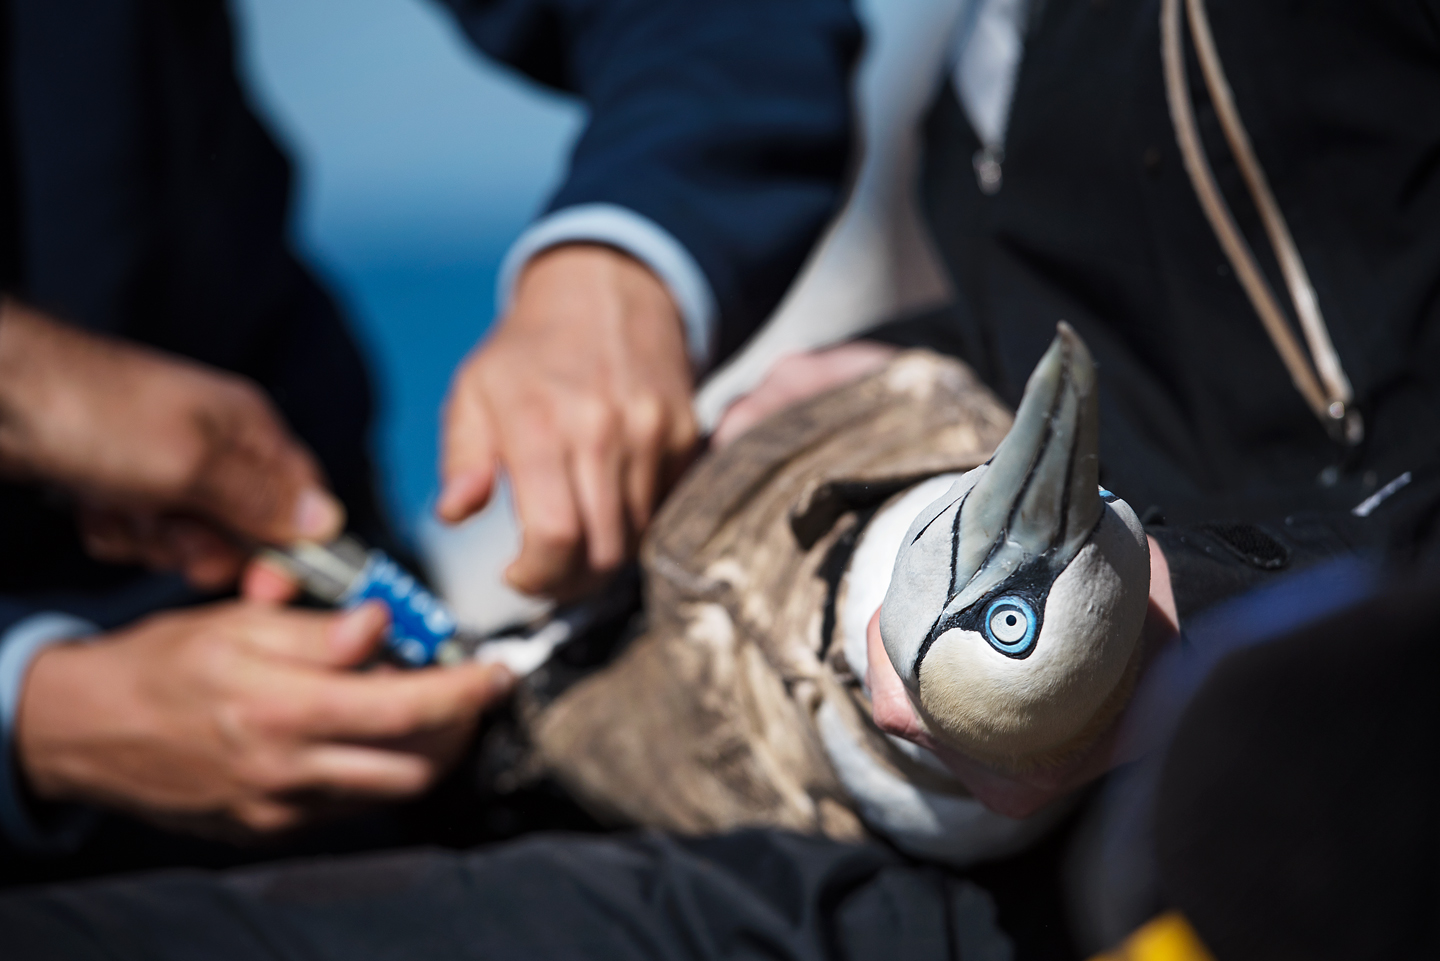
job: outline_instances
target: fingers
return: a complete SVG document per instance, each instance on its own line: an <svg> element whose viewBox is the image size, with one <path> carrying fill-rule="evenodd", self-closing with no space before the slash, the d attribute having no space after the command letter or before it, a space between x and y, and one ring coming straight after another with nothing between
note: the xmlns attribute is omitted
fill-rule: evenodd
<svg viewBox="0 0 1440 961"><path fill-rule="evenodd" d="M398 800L418 794L433 784L442 768L425 755L354 745L324 744L301 748L284 761L274 779L267 782L278 789L247 794L235 799L230 806L229 817L255 833L270 834L292 829L332 808L343 799Z"/></svg>
<svg viewBox="0 0 1440 961"><path fill-rule="evenodd" d="M147 512L123 510L84 504L76 510L79 526L87 551L93 558L109 563L137 563L156 570L175 570L181 572L192 586L205 591L220 590L234 583L245 561L245 554L232 540L209 524L195 518L179 516L156 516Z"/></svg>
<svg viewBox="0 0 1440 961"><path fill-rule="evenodd" d="M667 415L663 405L656 400L646 399L633 404L626 422L628 456L623 465L623 495L632 537L647 529L656 500L667 454L676 444L667 437Z"/></svg>
<svg viewBox="0 0 1440 961"><path fill-rule="evenodd" d="M692 405L686 400L677 400L667 403L659 397L648 396L633 399L627 406L626 429L630 453L627 482L627 502L634 531L641 532L648 526L656 503L678 480L694 457L699 436L699 426Z"/></svg>
<svg viewBox="0 0 1440 961"><path fill-rule="evenodd" d="M267 803L238 817L251 826L268 831L288 825L293 816L304 816L312 805L292 803L301 792L318 792L328 797L400 798L414 795L430 786L468 739L481 713L511 691L515 677L504 667L473 664L413 671L378 671L360 674L337 673L330 669L265 669L257 676L266 691L263 699L227 714L225 725L232 742L252 746L240 768L248 788L246 797ZM359 635L374 624L362 625L364 611L356 609L354 630Z"/></svg>
<svg viewBox="0 0 1440 961"><path fill-rule="evenodd" d="M201 444L177 445L177 450L190 452L171 469L184 479L179 495L189 508L244 539L284 546L301 540L330 541L344 528L345 510L328 491L312 454L289 432L278 412L259 388L243 379L196 371L190 420Z"/></svg>
<svg viewBox="0 0 1440 961"><path fill-rule="evenodd" d="M280 832L297 826L306 820L307 811L301 806L266 797L248 797L235 802L230 813L234 819L252 831L263 834Z"/></svg>
<svg viewBox="0 0 1440 961"><path fill-rule="evenodd" d="M622 488L622 474L627 444L623 443L618 417L607 405L592 404L585 409L572 435L575 447L571 462L572 472L571 487L576 498L590 569L602 573L611 571L620 564L626 552L627 514Z"/></svg>
<svg viewBox="0 0 1440 961"><path fill-rule="evenodd" d="M554 593L579 572L579 546L583 537L581 510L571 478L565 449L552 432L532 430L510 440L508 464L511 475L515 508L521 526L522 540L520 553L505 573L507 581L518 591L529 594Z"/></svg>
<svg viewBox="0 0 1440 961"><path fill-rule="evenodd" d="M493 493L497 457L495 434L485 402L483 373L476 359L472 358L457 373L446 408L442 445L442 490L436 505L437 516L449 523L459 523L484 507Z"/></svg>
<svg viewBox="0 0 1440 961"><path fill-rule="evenodd" d="M512 586L524 593L564 592L565 586L585 571L580 549L585 546L592 569L612 570L625 556L627 527L621 486L624 451L614 414L607 403L570 398L563 402L528 383L520 383L492 357L482 353L467 363L457 376L446 412L443 471L445 482L436 509L442 519L455 524L482 508L493 492L497 462L504 462L510 475L523 538L521 552L505 574Z"/></svg>
<svg viewBox="0 0 1440 961"><path fill-rule="evenodd" d="M372 656L384 642L390 623L390 611L381 601L368 601L332 620L326 632L323 664L333 667L352 667L362 663Z"/></svg>
<svg viewBox="0 0 1440 961"><path fill-rule="evenodd" d="M295 756L292 779L296 790L322 790L340 794L355 794L383 798L401 798L421 792L431 784L438 772L435 765L421 755L346 744L321 744L306 748Z"/></svg>
<svg viewBox="0 0 1440 961"><path fill-rule="evenodd" d="M490 499L494 490L495 472L493 468L485 469L479 468L456 473L445 484L436 505L436 514L447 523L458 524L483 509Z"/></svg>
<svg viewBox="0 0 1440 961"><path fill-rule="evenodd" d="M382 602L372 600L342 614L289 610L260 605L234 604L226 607L234 629L252 651L285 661L288 669L267 671L264 683L279 686L268 702L280 715L273 725L304 732L314 738L370 739L396 737L438 725L504 696L513 684L513 674L490 665L464 664L452 668L394 672L338 673L367 660L385 640L390 614ZM302 666L311 670L294 671L288 665Z"/></svg>
<svg viewBox="0 0 1440 961"><path fill-rule="evenodd" d="M891 359L898 351L893 347L869 341L855 341L826 349L784 357L775 363L760 384L729 407L712 433L712 447L723 448L761 421L783 409L876 371Z"/></svg>
<svg viewBox="0 0 1440 961"><path fill-rule="evenodd" d="M1159 543L1152 537L1147 536L1150 565L1149 605L1145 628L1148 643L1162 643L1178 634L1178 610L1175 598L1167 559Z"/></svg>
<svg viewBox="0 0 1440 961"><path fill-rule="evenodd" d="M489 339L465 364L455 381L445 420L445 488L436 508L441 517L454 523L480 507L488 499L497 469L508 473L523 533L522 549L505 576L518 591L562 597L574 595L617 567L633 551L652 514L656 500L693 448L696 433L691 402L691 371L679 315L665 285L644 266L613 249L592 245L565 245L536 256L521 274L512 308Z"/></svg>
<svg viewBox="0 0 1440 961"><path fill-rule="evenodd" d="M276 779L263 785L273 793L292 796L297 792L321 791L333 796L359 796L375 798L400 798L422 792L453 762L472 733L480 713L512 688L514 677L502 667L469 666L431 669L417 674L396 673L367 675L348 690L310 699L314 711L294 719L302 724L304 743L279 765Z"/></svg>
<svg viewBox="0 0 1440 961"><path fill-rule="evenodd" d="M501 432L502 456L510 473L522 535L522 550L505 575L513 587L525 593L543 593L563 598L577 594L617 568L634 549L653 512L654 504L665 476L687 457L697 436L687 400L679 417L674 415L655 397L641 396L624 401L587 399L564 404L564 411L546 412L539 403L508 415L509 430Z"/></svg>
<svg viewBox="0 0 1440 961"><path fill-rule="evenodd" d="M217 591L234 584L244 564L245 555L235 543L209 525L199 521L184 517L162 520L161 535L168 542L178 561L176 565L191 585L202 590Z"/></svg>
<svg viewBox="0 0 1440 961"><path fill-rule="evenodd" d="M766 396L757 390L743 396L729 405L712 432L710 440L712 448L719 450L727 446L768 415L770 405Z"/></svg>
<svg viewBox="0 0 1440 961"><path fill-rule="evenodd" d="M249 647L253 650L292 662L320 668L341 669L353 667L366 661L384 641L389 623L389 611L380 601L370 601L341 614L281 609L268 605L236 605L237 616L243 618L241 629Z"/></svg>
<svg viewBox="0 0 1440 961"><path fill-rule="evenodd" d="M461 723L470 723L485 708L507 695L515 683L512 673L496 665L465 664L452 667L414 671L325 676L297 682L284 702L291 705L287 723L314 741L378 742L395 740Z"/></svg>
<svg viewBox="0 0 1440 961"><path fill-rule="evenodd" d="M229 449L198 483L194 506L242 537L261 543L284 546L300 541L328 542L340 535L345 523L345 509L324 487L309 457L286 437L263 442L284 446L275 450Z"/></svg>
<svg viewBox="0 0 1440 961"><path fill-rule="evenodd" d="M245 566L241 576L239 591L241 597L250 601L274 605L282 605L292 601L300 594L300 586L287 571L262 559L255 559Z"/></svg>
<svg viewBox="0 0 1440 961"><path fill-rule="evenodd" d="M290 433L260 387L243 378L156 350L72 328L6 302L5 356L15 354L15 371L6 370L5 388L16 397L10 428L0 440L0 456L22 475L42 478L93 499L152 516L196 516L217 530L248 540L285 544L298 539L331 540L343 525L343 510L327 492L312 457ZM165 566L182 566L192 579L207 586L233 579L239 569L213 547L181 534Z"/></svg>
<svg viewBox="0 0 1440 961"><path fill-rule="evenodd" d="M441 771L431 759L423 755L355 745L323 744L299 748L277 766L275 771L265 782L275 790L263 790L236 798L230 805L230 816L252 832L267 834L288 830L314 818L343 798L399 799L415 795L430 786Z"/></svg>

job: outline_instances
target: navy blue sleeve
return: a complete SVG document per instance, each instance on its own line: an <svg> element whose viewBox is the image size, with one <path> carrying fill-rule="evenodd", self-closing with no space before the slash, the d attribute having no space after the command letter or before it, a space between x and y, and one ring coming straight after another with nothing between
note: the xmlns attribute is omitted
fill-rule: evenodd
<svg viewBox="0 0 1440 961"><path fill-rule="evenodd" d="M17 599L0 595L0 638L4 635L9 629L38 611L33 606Z"/></svg>
<svg viewBox="0 0 1440 961"><path fill-rule="evenodd" d="M731 354L776 306L839 200L851 145L850 69L859 48L860 30L845 0L443 0L479 48L544 84L580 95L591 109L590 121L575 149L567 178L548 206L550 210L592 203L617 203L655 221L688 249L710 281L721 316L714 359Z"/></svg>

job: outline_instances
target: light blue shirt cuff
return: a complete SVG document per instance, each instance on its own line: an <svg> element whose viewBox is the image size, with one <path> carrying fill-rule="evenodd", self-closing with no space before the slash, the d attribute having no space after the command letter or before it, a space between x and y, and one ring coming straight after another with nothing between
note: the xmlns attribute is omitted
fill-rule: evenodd
<svg viewBox="0 0 1440 961"><path fill-rule="evenodd" d="M19 770L13 743L14 726L25 679L33 659L44 649L57 643L79 639L99 632L95 625L82 619L60 613L38 613L11 626L0 638L0 741L5 753L0 769L0 828L12 843L23 850L38 853L68 849L78 841L89 817L66 816L56 825L41 829L29 815L20 794ZM70 816L83 813L71 810Z"/></svg>
<svg viewBox="0 0 1440 961"><path fill-rule="evenodd" d="M600 243L620 249L644 264L665 283L680 312L684 325L690 359L696 370L706 369L712 357L717 310L712 289L702 269L683 245L655 222L622 206L603 202L567 207L547 215L530 226L510 248L502 264L497 289L497 307L502 316L508 310L520 272L529 260L544 250L566 243Z"/></svg>

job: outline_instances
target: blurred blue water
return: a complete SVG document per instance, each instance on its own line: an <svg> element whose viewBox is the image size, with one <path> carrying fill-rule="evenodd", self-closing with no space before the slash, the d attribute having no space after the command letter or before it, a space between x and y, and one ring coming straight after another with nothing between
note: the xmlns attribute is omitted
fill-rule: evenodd
<svg viewBox="0 0 1440 961"><path fill-rule="evenodd" d="M534 214L563 171L568 146L584 117L579 106L535 88L475 54L437 4L419 0L235 0L241 68L255 105L297 164L294 240L347 309L375 377L380 403L375 443L388 501L401 526L410 531L436 489L438 411L453 368L494 319L494 276L506 248Z"/></svg>

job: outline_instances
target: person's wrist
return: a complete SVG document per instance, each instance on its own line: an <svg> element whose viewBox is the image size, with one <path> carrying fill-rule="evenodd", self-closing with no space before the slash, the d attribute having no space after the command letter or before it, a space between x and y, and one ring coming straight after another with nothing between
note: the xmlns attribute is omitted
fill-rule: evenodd
<svg viewBox="0 0 1440 961"><path fill-rule="evenodd" d="M21 753L18 731L23 699L35 664L51 651L78 646L74 643L95 634L94 624L59 612L39 612L9 627L0 643L0 722L6 754L0 761L0 829L17 846L32 851L55 851L68 849L79 841L89 823L89 812L67 805L49 803L34 791ZM64 711L74 712L74 702L57 705Z"/></svg>
<svg viewBox="0 0 1440 961"><path fill-rule="evenodd" d="M498 309L501 315L508 314L514 302L518 277L529 262L544 251L562 246L586 244L607 246L639 261L661 281L678 309L684 332L683 337L687 360L693 373L709 368L712 362L718 310L709 279L689 250L662 225L626 206L604 203L583 203L555 210L538 219L515 241L503 261L497 286Z"/></svg>
<svg viewBox="0 0 1440 961"><path fill-rule="evenodd" d="M41 651L32 661L22 689L13 732L13 753L16 765L34 798L49 802L81 801L84 791L69 761L65 745L68 732L55 722L66 717L91 716L96 706L84 690L92 668L93 652L85 647L69 644L59 644Z"/></svg>
<svg viewBox="0 0 1440 961"><path fill-rule="evenodd" d="M537 313L519 307L538 289L553 285L573 289L607 287L616 292L629 311L627 316L642 318L673 331L682 355L684 351L684 330L679 309L665 284L648 266L625 251L607 245L588 242L571 242L550 247L538 253L527 262L517 280L515 294L517 307L508 314L506 320L524 323L554 316L551 312Z"/></svg>

